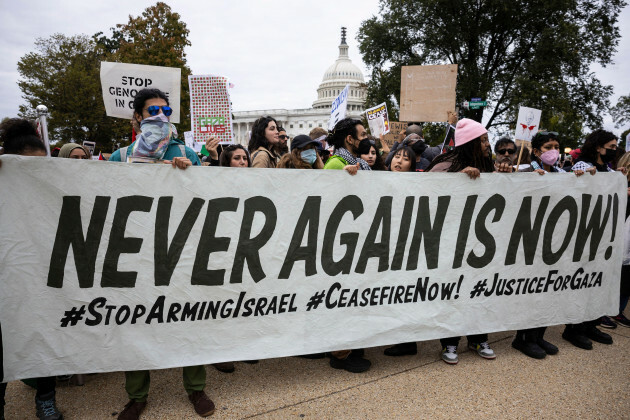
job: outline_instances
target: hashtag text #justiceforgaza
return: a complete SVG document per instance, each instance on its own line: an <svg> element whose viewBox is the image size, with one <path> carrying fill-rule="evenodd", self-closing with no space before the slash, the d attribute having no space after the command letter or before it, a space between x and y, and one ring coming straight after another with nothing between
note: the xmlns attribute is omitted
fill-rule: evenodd
<svg viewBox="0 0 630 420"><path fill-rule="evenodd" d="M139 254L145 239L128 235L127 222L133 212L149 213L156 204L154 239L154 282L156 286L168 286L195 223L201 216L203 224L197 247L190 281L192 285L219 286L226 282L242 283L246 266L251 280L259 282L269 276L284 280L302 269L305 276L365 273L370 259L378 261L378 271L417 270L421 256L428 271L438 267L441 252L453 252L453 258L448 268L456 269L465 266L478 269L488 266L500 251L503 265L526 264L554 265L563 257L579 263L583 259L594 260L601 242L606 260L611 257L619 209L619 195L583 195L578 199L567 195L551 205L549 195L533 200L533 196L524 196L510 219L502 217L507 205L506 197L496 194L484 200L475 195L466 196L462 211L450 210L451 197L406 196L401 210L393 212L393 196L374 197L378 202L372 216L365 211L363 201L356 195L342 196L328 216L321 211L322 196L307 196L293 230L282 226L280 244L289 244L282 265L268 263L263 255L272 251L264 249L278 227L278 212L273 200L263 196L247 198L225 197L208 200L193 198L179 221L171 217L173 197L127 196L113 200L108 196L96 196L91 214L81 214L81 196L64 196L49 266L47 283L49 287L62 288L69 251L72 247L79 287L87 289L94 286L96 260L100 248L105 251L100 287L135 288L138 273L119 266L121 254ZM242 220L232 237L218 236L217 228L228 214L242 209ZM232 241L236 242L235 251L230 254L231 272L226 280L226 269L208 269L208 263L219 253L226 253ZM503 225L502 236L509 235L509 244L498 251L496 238L487 228L496 223ZM110 207L115 209L106 246L100 247ZM443 228L448 224L457 237L442 238ZM608 223L613 225L610 239L603 235ZM364 240L359 244L359 228L368 230ZM261 228L254 228L254 218L264 221ZM392 231L392 220L400 220L399 228ZM559 220L569 221L562 229L557 228ZM87 232L83 231L82 220L89 220ZM328 217L325 226L320 227L320 219ZM561 245L551 242L561 236ZM472 241L476 244L472 250L467 244Z"/></svg>

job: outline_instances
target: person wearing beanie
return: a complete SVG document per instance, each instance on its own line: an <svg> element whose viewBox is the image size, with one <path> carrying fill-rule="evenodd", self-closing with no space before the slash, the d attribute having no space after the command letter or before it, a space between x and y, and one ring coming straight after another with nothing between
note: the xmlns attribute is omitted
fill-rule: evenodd
<svg viewBox="0 0 630 420"><path fill-rule="evenodd" d="M494 172L494 167L489 154L490 147L487 130L483 125L473 120L465 118L458 121L454 135L455 147L451 150L435 158L426 172L461 172L466 174L472 179L478 178L482 172ZM468 335L468 347L476 352L485 359L492 359L496 358L494 351L489 347L487 334ZM458 364L457 347L461 337L451 337L440 340L442 351L442 360L449 364ZM412 349L407 343L407 354L415 354L415 344Z"/></svg>

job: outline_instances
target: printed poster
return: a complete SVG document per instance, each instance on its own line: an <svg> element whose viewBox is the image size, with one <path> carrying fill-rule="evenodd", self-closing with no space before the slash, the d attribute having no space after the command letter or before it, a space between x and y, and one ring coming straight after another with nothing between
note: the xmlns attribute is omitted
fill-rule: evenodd
<svg viewBox="0 0 630 420"><path fill-rule="evenodd" d="M168 67L108 62L101 62L100 75L105 108L107 116L129 119L133 117L133 100L139 90L146 88L157 88L164 92L169 99L169 105L173 110L169 120L176 124L180 122L181 69Z"/></svg>
<svg viewBox="0 0 630 420"><path fill-rule="evenodd" d="M227 77L208 75L189 75L191 111L191 130L193 134L195 143L195 150L200 149L204 146L207 139L211 137L220 137L220 144L232 144L234 140L233 135L231 102L228 90L228 81Z"/></svg>
<svg viewBox="0 0 630 420"><path fill-rule="evenodd" d="M389 121L387 107L385 102L384 102L376 106L365 111L367 118L371 134L378 138L382 134L388 134L390 130L389 125Z"/></svg>
<svg viewBox="0 0 630 420"><path fill-rule="evenodd" d="M542 111L537 109L521 106L519 111L515 133L515 139L530 142L534 135L539 131L540 127L539 127Z"/></svg>

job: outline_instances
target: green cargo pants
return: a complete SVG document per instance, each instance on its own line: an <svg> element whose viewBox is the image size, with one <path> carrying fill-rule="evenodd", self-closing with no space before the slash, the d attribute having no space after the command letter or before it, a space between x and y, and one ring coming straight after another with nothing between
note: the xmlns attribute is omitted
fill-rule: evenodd
<svg viewBox="0 0 630 420"><path fill-rule="evenodd" d="M129 399L138 402L146 402L150 386L150 374L148 370L130 371L125 372L125 377L126 381L125 386ZM204 364L199 366L182 367L184 388L189 395L196 391L201 391L205 388L206 380L206 373Z"/></svg>

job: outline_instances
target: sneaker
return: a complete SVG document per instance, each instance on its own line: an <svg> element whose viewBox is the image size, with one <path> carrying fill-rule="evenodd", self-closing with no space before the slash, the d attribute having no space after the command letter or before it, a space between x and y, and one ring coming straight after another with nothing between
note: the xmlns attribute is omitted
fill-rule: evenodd
<svg viewBox="0 0 630 420"><path fill-rule="evenodd" d="M547 354L544 349L537 344L530 341L526 341L520 338L518 333L517 337L513 340L512 345L513 348L521 352L527 356L536 359L544 359Z"/></svg>
<svg viewBox="0 0 630 420"><path fill-rule="evenodd" d="M417 353L417 346L415 342L408 343L400 343L385 349L384 351L384 355L388 356L399 357L397 356L416 355Z"/></svg>
<svg viewBox="0 0 630 420"><path fill-rule="evenodd" d="M443 350L441 356L443 361L447 363L448 364L457 364L458 362L457 347L455 346L446 346Z"/></svg>
<svg viewBox="0 0 630 420"><path fill-rule="evenodd" d="M594 326L590 326L584 329L584 335L590 340L604 344L613 344L612 337L608 334L602 332Z"/></svg>
<svg viewBox="0 0 630 420"><path fill-rule="evenodd" d="M337 369L342 369L354 373L361 373L367 371L371 366L371 362L368 360L361 357L356 356L351 353L349 356L344 359L340 359L335 357L331 357L329 362L331 367Z"/></svg>
<svg viewBox="0 0 630 420"><path fill-rule="evenodd" d="M209 416L213 414L215 410L215 406L213 402L209 398L206 393L202 390L203 391L194 391L189 395L189 399L193 405L195 410L201 417L205 417Z"/></svg>
<svg viewBox="0 0 630 420"><path fill-rule="evenodd" d="M480 343L468 343L468 348L471 350L476 351L478 355L485 359L495 359L496 357L494 352L490 347L487 341Z"/></svg>
<svg viewBox="0 0 630 420"><path fill-rule="evenodd" d="M147 404L146 402L142 402L130 400L125 406L121 413L118 416L117 420L138 420L140 417L140 415L145 408Z"/></svg>
<svg viewBox="0 0 630 420"><path fill-rule="evenodd" d="M215 363L211 365L216 368L219 371L225 373L231 373L235 371L235 366L233 362L224 362L220 363Z"/></svg>
<svg viewBox="0 0 630 420"><path fill-rule="evenodd" d="M617 328L617 324L609 317L608 316L604 316L600 318L600 324L599 324L602 328L613 329Z"/></svg>
<svg viewBox="0 0 630 420"><path fill-rule="evenodd" d="M575 346L587 350L592 350L592 342L585 336L581 334L566 328L562 334L562 338L568 341Z"/></svg>
<svg viewBox="0 0 630 420"><path fill-rule="evenodd" d="M52 391L39 397L39 399L36 395L36 413L37 417L41 420L62 420L63 416L58 410L56 406L55 395L55 391Z"/></svg>
<svg viewBox="0 0 630 420"><path fill-rule="evenodd" d="M624 327L630 327L630 320L622 313L620 313L620 314L612 318L618 324Z"/></svg>

